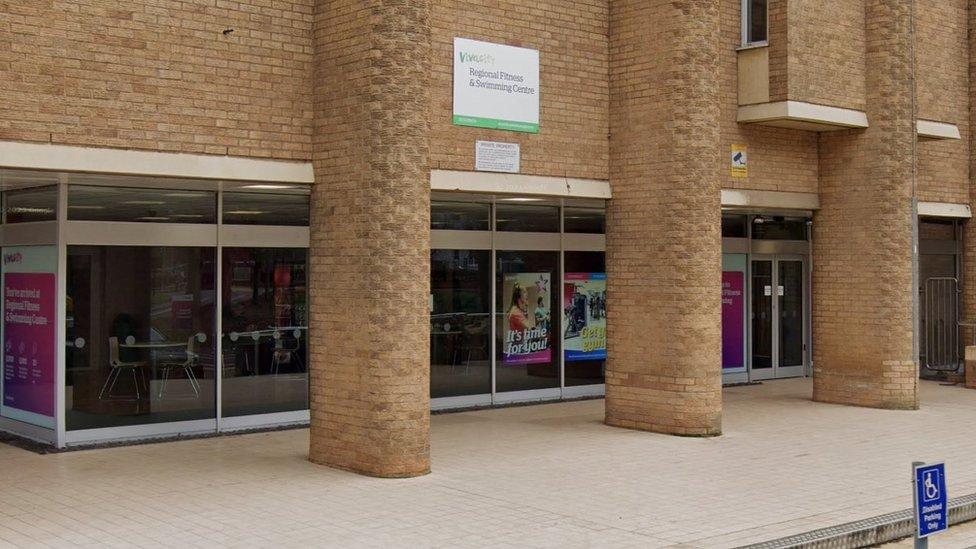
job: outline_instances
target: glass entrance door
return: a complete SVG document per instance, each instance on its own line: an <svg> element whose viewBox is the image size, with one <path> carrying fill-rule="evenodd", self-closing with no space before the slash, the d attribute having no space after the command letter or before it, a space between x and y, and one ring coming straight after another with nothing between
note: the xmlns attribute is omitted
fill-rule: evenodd
<svg viewBox="0 0 976 549"><path fill-rule="evenodd" d="M806 360L806 320L805 261L800 257L783 256L761 257L754 256L751 262L751 380L803 376Z"/></svg>
<svg viewBox="0 0 976 549"><path fill-rule="evenodd" d="M773 301L772 297L774 284L773 277L773 260L752 260L751 293L752 297L751 308L751 365L754 377L759 371L769 375L763 377L771 377L773 366L773 340L774 320Z"/></svg>

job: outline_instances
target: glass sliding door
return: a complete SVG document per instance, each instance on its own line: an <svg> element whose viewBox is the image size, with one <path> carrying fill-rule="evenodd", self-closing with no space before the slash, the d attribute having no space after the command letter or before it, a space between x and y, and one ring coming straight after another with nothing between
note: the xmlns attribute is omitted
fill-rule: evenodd
<svg viewBox="0 0 976 549"><path fill-rule="evenodd" d="M498 251L496 271L496 392L519 391L560 388L559 361L559 315L552 315L553 306L558 306L557 290L559 278L559 253L554 251Z"/></svg>
<svg viewBox="0 0 976 549"><path fill-rule="evenodd" d="M222 248L222 355L219 363L223 381L221 396L222 416L230 417L303 410L308 408L308 384L307 329L308 323L307 250L303 248Z"/></svg>
<svg viewBox="0 0 976 549"><path fill-rule="evenodd" d="M778 260L778 287L779 333L778 368L802 367L804 363L804 310L804 289L803 262L799 260Z"/></svg>
<svg viewBox="0 0 976 549"><path fill-rule="evenodd" d="M431 348L431 398L456 397L491 393L491 252L487 250L431 250L430 344Z"/></svg>
<svg viewBox="0 0 976 549"><path fill-rule="evenodd" d="M803 376L806 364L807 348L807 323L805 262L801 257L774 256L767 258L754 258L751 262L751 350L751 379L764 379Z"/></svg>
<svg viewBox="0 0 976 549"><path fill-rule="evenodd" d="M753 371L762 370L773 370L773 287L774 286L772 260L752 260L751 266L751 366Z"/></svg>

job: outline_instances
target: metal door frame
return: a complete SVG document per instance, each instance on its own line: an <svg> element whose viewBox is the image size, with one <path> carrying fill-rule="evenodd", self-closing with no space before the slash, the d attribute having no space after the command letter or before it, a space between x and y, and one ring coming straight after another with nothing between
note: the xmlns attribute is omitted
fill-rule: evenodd
<svg viewBox="0 0 976 549"><path fill-rule="evenodd" d="M748 350L747 357L749 381L754 381L804 376L807 371L809 360L810 295L808 289L808 258L798 254L750 254L748 264L748 291L750 297L748 301L748 336L747 340ZM779 364L779 357L781 333L780 316L780 300L778 294L780 283L779 265L780 261L797 261L801 263L801 284L803 300L802 315L802 365L783 367ZM753 261L771 261L772 286L778 289L772 300L771 354L772 368L753 369L753 331L752 327L753 311L752 289L753 279Z"/></svg>

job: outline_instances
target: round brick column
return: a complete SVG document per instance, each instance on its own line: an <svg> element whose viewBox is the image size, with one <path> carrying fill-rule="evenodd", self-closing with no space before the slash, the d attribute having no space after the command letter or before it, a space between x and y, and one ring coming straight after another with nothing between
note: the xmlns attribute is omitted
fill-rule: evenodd
<svg viewBox="0 0 976 549"><path fill-rule="evenodd" d="M962 280L963 296L961 318L969 322L976 322L976 222L970 219L964 223L963 232L963 259ZM968 0L969 22L968 48L969 52L969 77L971 89L976 89L976 0ZM970 174L969 185L970 207L976 210L976 147L970 146ZM965 345L973 345L973 332L967 328L960 333ZM971 108L969 119L970 132L976 129L976 108Z"/></svg>
<svg viewBox="0 0 976 549"><path fill-rule="evenodd" d="M314 103L315 116L314 159L316 182L312 196L310 302L310 395L311 423L309 459L313 462L375 476L400 478L429 472L429 209L430 205L428 131L430 55L430 9L428 0L379 0L375 1L321 0L316 5Z"/></svg>
<svg viewBox="0 0 976 549"><path fill-rule="evenodd" d="M705 436L721 433L721 211L718 175L724 155L719 149L719 8L712 0L684 0L673 2L649 2L641 0L612 0L610 29L611 129L610 174L613 196L609 206L607 237L608 292L608 359L606 377L606 423L616 426L682 435Z"/></svg>
<svg viewBox="0 0 976 549"><path fill-rule="evenodd" d="M916 340L914 207L916 159L914 39L912 22L914 1L867 0L866 5L866 106L870 128L824 134L820 141L820 210L816 212L813 229L813 316L814 400L880 408L917 409L918 365Z"/></svg>

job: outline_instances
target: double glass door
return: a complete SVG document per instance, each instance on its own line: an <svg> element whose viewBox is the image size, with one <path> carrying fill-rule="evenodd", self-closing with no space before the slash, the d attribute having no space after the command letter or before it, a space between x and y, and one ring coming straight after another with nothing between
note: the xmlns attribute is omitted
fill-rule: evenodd
<svg viewBox="0 0 976 549"><path fill-rule="evenodd" d="M751 301L750 305L751 325L751 379L755 380L803 376L807 353L806 320L806 276L805 262L801 256L754 256L751 261Z"/></svg>

